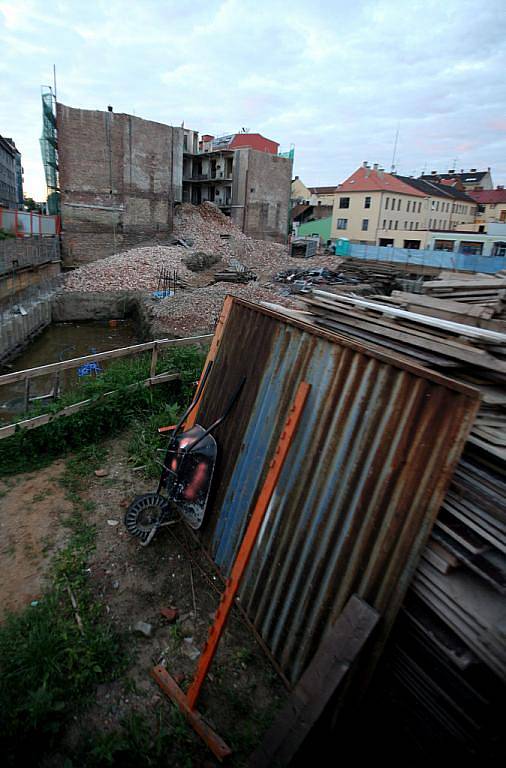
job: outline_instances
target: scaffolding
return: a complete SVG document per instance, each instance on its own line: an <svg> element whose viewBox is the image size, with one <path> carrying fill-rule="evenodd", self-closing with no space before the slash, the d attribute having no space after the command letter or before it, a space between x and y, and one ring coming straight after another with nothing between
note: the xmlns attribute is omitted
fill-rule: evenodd
<svg viewBox="0 0 506 768"><path fill-rule="evenodd" d="M43 127L40 142L42 160L44 168L47 188L47 203L48 213L52 215L60 215L60 201L58 171L58 153L56 119L56 98L52 88L49 86L42 86L41 92L42 104Z"/></svg>

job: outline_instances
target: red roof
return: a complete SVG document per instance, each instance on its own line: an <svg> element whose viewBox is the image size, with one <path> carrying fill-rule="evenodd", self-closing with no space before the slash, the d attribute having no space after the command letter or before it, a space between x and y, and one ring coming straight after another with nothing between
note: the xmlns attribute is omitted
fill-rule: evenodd
<svg viewBox="0 0 506 768"><path fill-rule="evenodd" d="M258 133L239 133L234 135L228 146L229 149L248 148L273 154L277 154L279 146L279 143L265 137Z"/></svg>
<svg viewBox="0 0 506 768"><path fill-rule="evenodd" d="M496 189L494 190L479 190L466 193L472 198L472 199L481 204L485 204L506 203L506 189Z"/></svg>
<svg viewBox="0 0 506 768"><path fill-rule="evenodd" d="M411 196L426 197L424 193L404 183L394 176L385 172L379 172L370 168L366 168L362 166L337 188L338 193L347 192L388 191L394 193L406 194Z"/></svg>

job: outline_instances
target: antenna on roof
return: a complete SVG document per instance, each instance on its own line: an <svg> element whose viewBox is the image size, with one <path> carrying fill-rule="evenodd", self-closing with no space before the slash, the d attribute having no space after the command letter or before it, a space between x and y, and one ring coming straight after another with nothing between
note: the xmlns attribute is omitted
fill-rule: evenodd
<svg viewBox="0 0 506 768"><path fill-rule="evenodd" d="M397 129L395 137L391 167L391 173L395 173L395 162L397 147L399 132L400 125L400 121L398 121Z"/></svg>

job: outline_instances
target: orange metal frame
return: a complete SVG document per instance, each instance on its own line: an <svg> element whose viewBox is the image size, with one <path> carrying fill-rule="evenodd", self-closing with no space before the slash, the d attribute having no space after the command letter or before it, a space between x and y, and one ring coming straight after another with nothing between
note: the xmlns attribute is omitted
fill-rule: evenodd
<svg viewBox="0 0 506 768"><path fill-rule="evenodd" d="M163 666L154 667L151 674L162 689L178 706L185 715L194 729L203 739L218 759L222 759L232 752L221 738L206 725L195 708L200 691L216 652L239 587L241 579L248 564L261 526L297 429L310 389L310 384L301 381L268 471L234 564L231 575L228 580L202 653L195 677L186 695L181 690Z"/></svg>

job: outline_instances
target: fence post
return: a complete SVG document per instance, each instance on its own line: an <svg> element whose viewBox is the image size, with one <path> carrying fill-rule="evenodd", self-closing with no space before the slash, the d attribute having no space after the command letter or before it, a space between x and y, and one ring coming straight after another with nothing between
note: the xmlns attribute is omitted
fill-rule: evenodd
<svg viewBox="0 0 506 768"><path fill-rule="evenodd" d="M150 378L154 378L156 375L156 371L158 356L158 345L156 341L155 341L153 346L151 359Z"/></svg>

